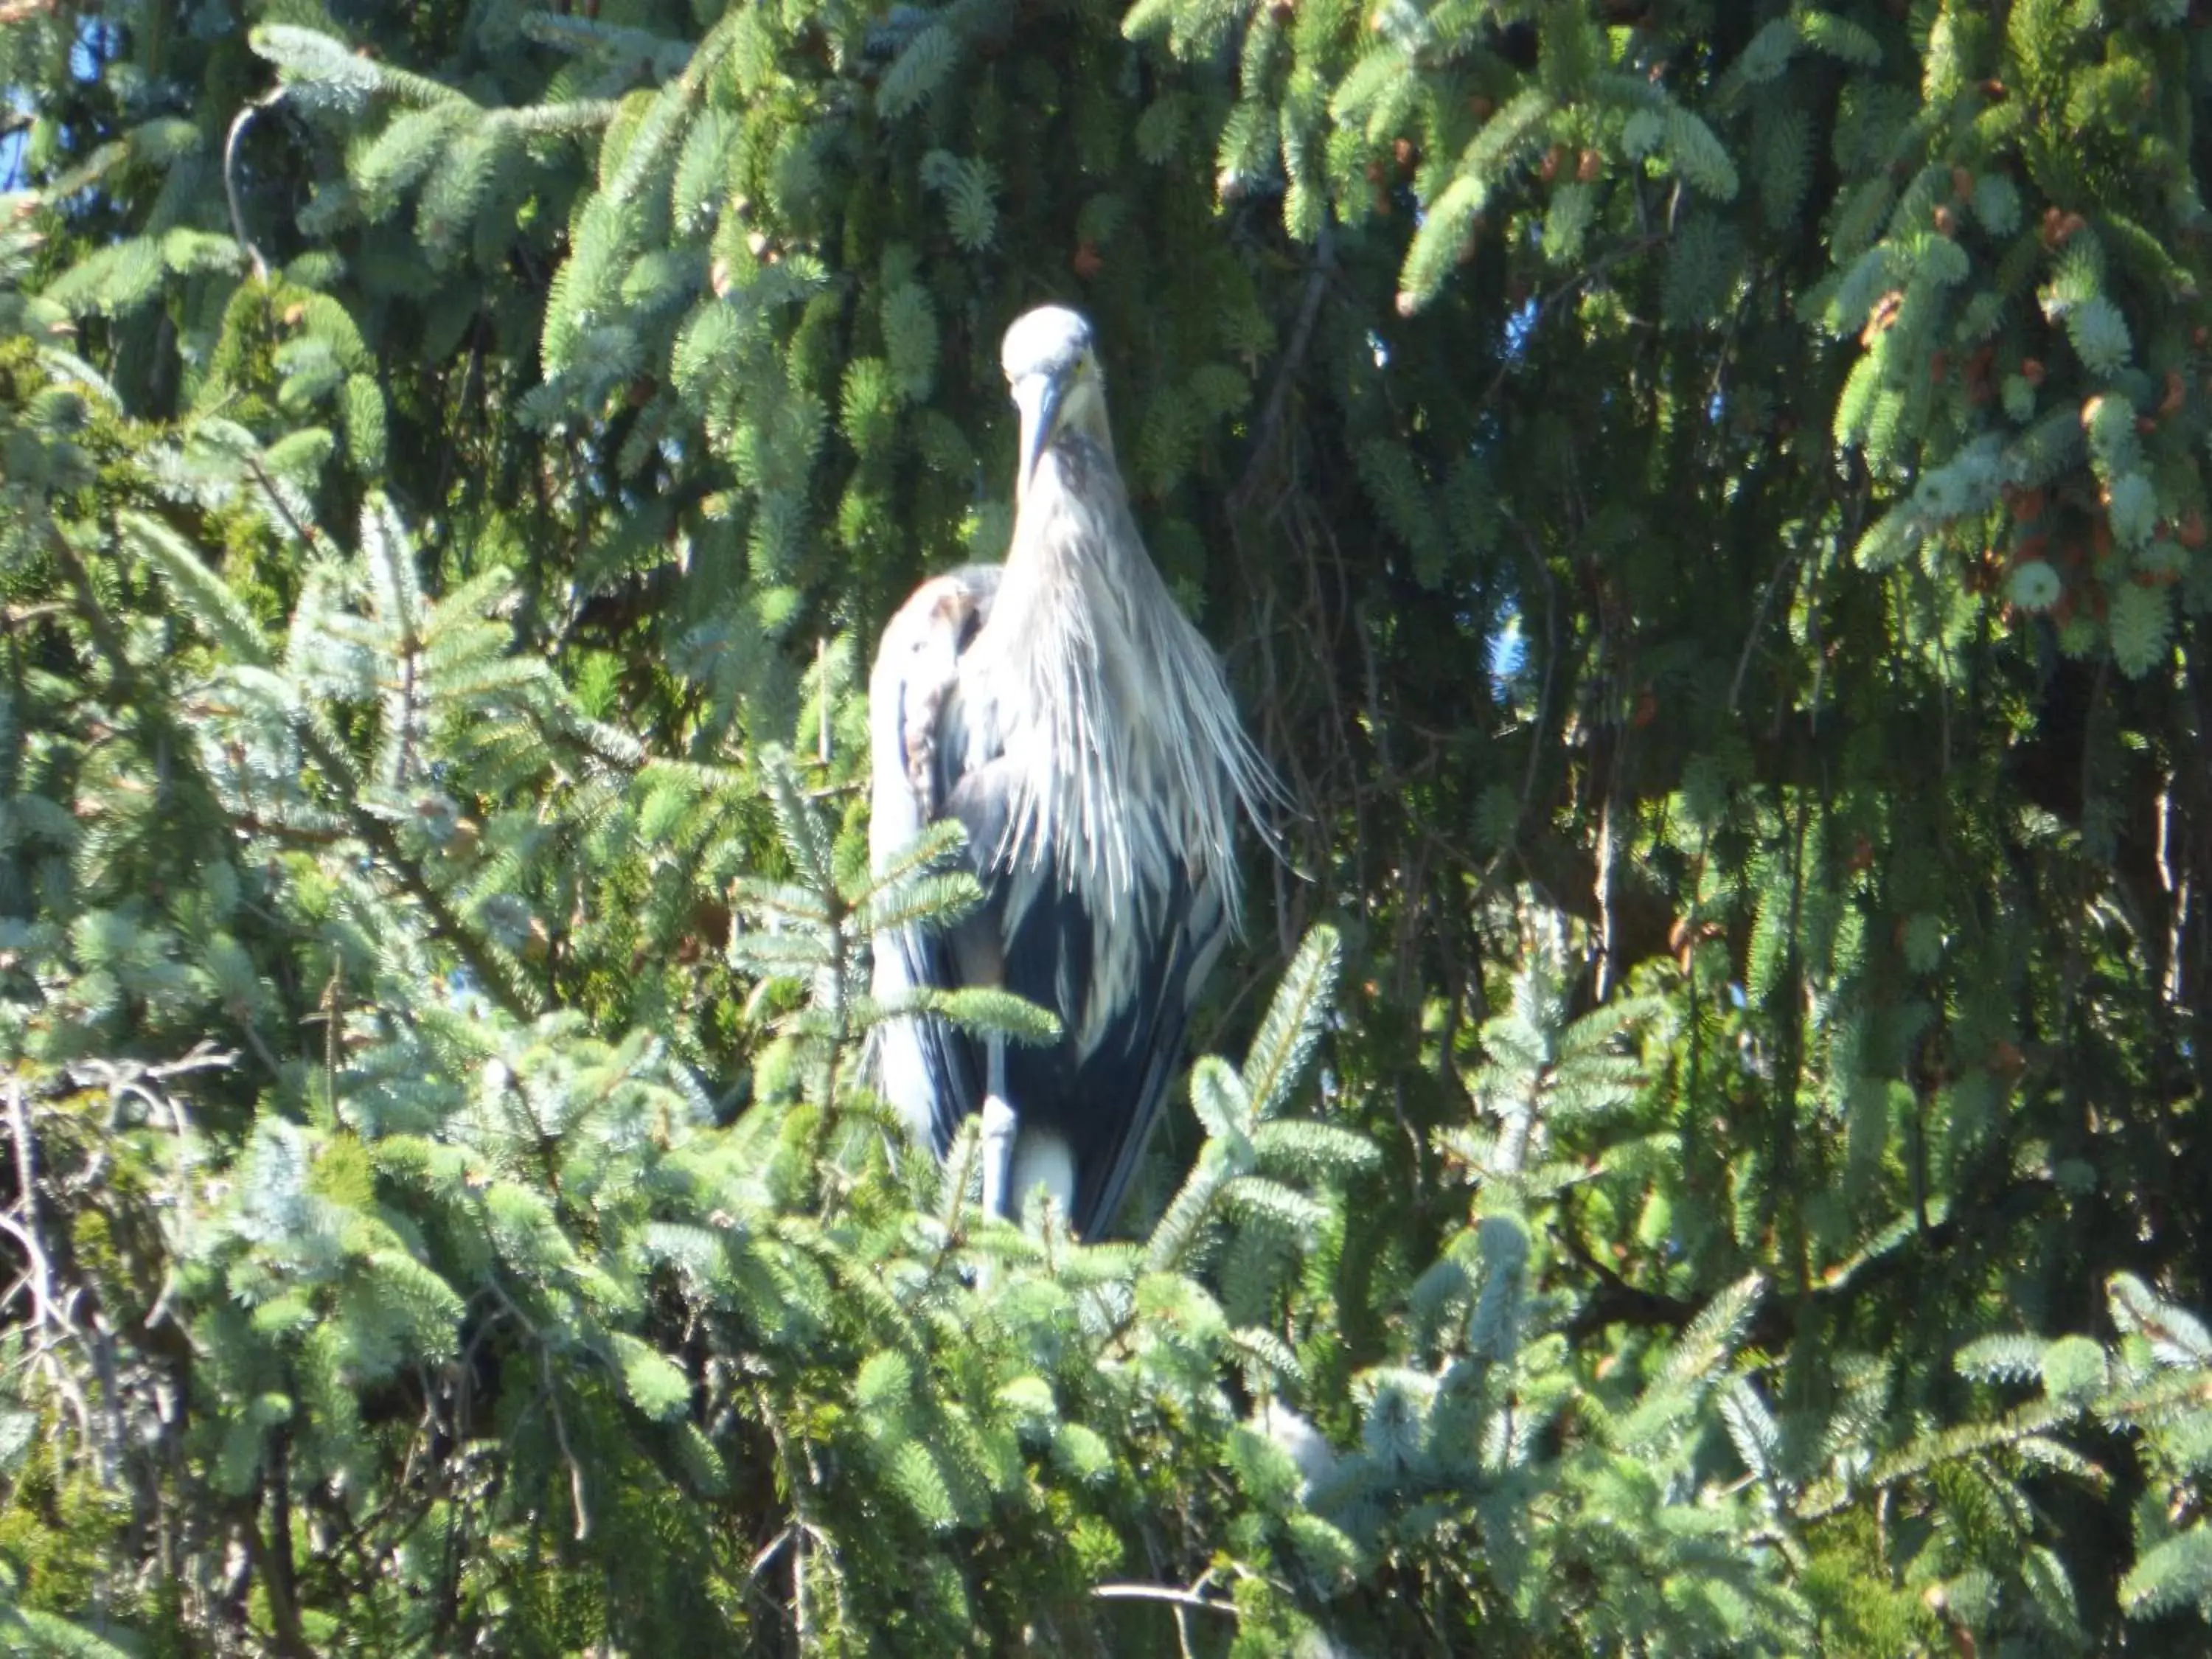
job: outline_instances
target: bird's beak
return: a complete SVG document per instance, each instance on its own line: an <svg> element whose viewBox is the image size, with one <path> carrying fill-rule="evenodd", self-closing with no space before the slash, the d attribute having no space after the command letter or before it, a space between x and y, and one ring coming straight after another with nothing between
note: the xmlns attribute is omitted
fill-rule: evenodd
<svg viewBox="0 0 2212 1659"><path fill-rule="evenodd" d="M1026 376L1012 392L1020 414L1020 464L1018 477L1018 492L1024 496L1037 462L1055 435L1069 379L1065 374L1042 372Z"/></svg>

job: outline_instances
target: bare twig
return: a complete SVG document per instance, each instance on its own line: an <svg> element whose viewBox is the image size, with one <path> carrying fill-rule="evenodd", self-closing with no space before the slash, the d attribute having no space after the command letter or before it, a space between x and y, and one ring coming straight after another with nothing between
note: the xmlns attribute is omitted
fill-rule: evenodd
<svg viewBox="0 0 2212 1659"><path fill-rule="evenodd" d="M51 1265L40 1235L40 1224L34 1166L21 1078L11 1077L7 1086L6 1106L17 1181L21 1219L0 1215L0 1222L15 1238L26 1253L35 1320L40 1327L61 1322L53 1312Z"/></svg>
<svg viewBox="0 0 2212 1659"><path fill-rule="evenodd" d="M550 1359L550 1347L538 1328L503 1286L495 1279L488 1280L489 1287L538 1350L541 1382L558 1449L567 1467L575 1518L574 1537L580 1543L589 1537L592 1519L586 1494L583 1472L568 1436Z"/></svg>
<svg viewBox="0 0 2212 1659"><path fill-rule="evenodd" d="M1282 426L1290 388L1305 357L1334 265L1332 244L1326 228L1316 242L1314 261L1291 333L1278 365L1276 374L1254 436L1247 470L1231 495L1231 510L1242 511L1256 491L1261 470Z"/></svg>
<svg viewBox="0 0 2212 1659"><path fill-rule="evenodd" d="M1166 1586L1127 1583L1110 1583L1093 1587L1092 1596L1103 1600L1136 1600L1162 1602L1237 1617L1239 1611L1232 1601L1207 1596L1193 1590Z"/></svg>
<svg viewBox="0 0 2212 1659"><path fill-rule="evenodd" d="M778 1552L796 1535L796 1524L786 1524L756 1553L749 1571L748 1580L757 1580Z"/></svg>
<svg viewBox="0 0 2212 1659"><path fill-rule="evenodd" d="M280 86L243 106L230 125L223 149L223 180L234 240L247 252L257 279L266 282L269 272L268 263L246 232L236 179L237 150L243 131L256 114L275 105L283 97L283 88Z"/></svg>
<svg viewBox="0 0 2212 1659"><path fill-rule="evenodd" d="M55 1354L72 1341L82 1344L83 1338L74 1320L76 1291L62 1303L56 1302L51 1259L45 1247L24 1084L21 1076L10 1076L6 1089L6 1109L19 1192L13 1212L0 1212L0 1228L24 1253L26 1265L16 1287L29 1291L32 1304L33 1345L19 1364L40 1370L69 1407L87 1444L94 1441L92 1411L82 1389Z"/></svg>
<svg viewBox="0 0 2212 1659"><path fill-rule="evenodd" d="M1784 580L1802 558L1805 550L1801 547L1786 554L1764 588L1731 682L1726 708L1731 717L1735 714L1742 685L1771 605Z"/></svg>
<svg viewBox="0 0 2212 1659"><path fill-rule="evenodd" d="M313 1659L314 1650L306 1637L298 1601L296 1564L294 1558L289 1467L289 1437L281 1430L273 1437L266 1487L270 1515L266 1538L257 1520L245 1526L249 1550L261 1569L260 1576L269 1609L274 1650L286 1659Z"/></svg>
<svg viewBox="0 0 2212 1659"><path fill-rule="evenodd" d="M325 546L316 530L301 520L284 499L276 483L257 457L248 456L244 464L262 492L301 544L312 550Z"/></svg>
<svg viewBox="0 0 2212 1659"><path fill-rule="evenodd" d="M550 1352L542 1343L539 1354L541 1375L556 1443L568 1469L575 1520L574 1536L579 1543L587 1539L591 1527L591 1516L586 1497L583 1473L568 1439L550 1364Z"/></svg>
<svg viewBox="0 0 2212 1659"><path fill-rule="evenodd" d="M1604 1000L1613 974L1617 950L1613 902L1615 848L1613 818L1614 790L1608 788L1601 800L1599 834L1595 861L1596 867L1593 892L1599 911L1600 933L1594 994L1599 1001Z"/></svg>
<svg viewBox="0 0 2212 1659"><path fill-rule="evenodd" d="M153 1118L165 1119L179 1138L184 1159L189 1163L190 1120L181 1100L173 1091L148 1086L198 1072L227 1070L238 1063L238 1051L220 1049L204 1038L177 1060L153 1063L87 1059L73 1061L68 1069L74 1082L105 1089L115 1109L125 1097L137 1099Z"/></svg>
<svg viewBox="0 0 2212 1659"><path fill-rule="evenodd" d="M817 702L817 757L820 764L826 769L831 762L831 731L829 673L826 636L817 636L816 669L816 693Z"/></svg>

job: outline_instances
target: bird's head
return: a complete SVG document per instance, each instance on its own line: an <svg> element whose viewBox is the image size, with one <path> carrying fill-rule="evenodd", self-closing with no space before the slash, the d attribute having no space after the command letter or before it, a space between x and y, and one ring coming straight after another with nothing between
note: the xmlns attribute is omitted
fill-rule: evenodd
<svg viewBox="0 0 2212 1659"><path fill-rule="evenodd" d="M1002 365L1020 416L1021 428L1018 492L1024 495L1039 459L1061 434L1073 431L1088 438L1110 456L1111 444L1104 406L1103 382L1088 323L1077 312L1049 304L1027 312L1009 328L1002 344Z"/></svg>

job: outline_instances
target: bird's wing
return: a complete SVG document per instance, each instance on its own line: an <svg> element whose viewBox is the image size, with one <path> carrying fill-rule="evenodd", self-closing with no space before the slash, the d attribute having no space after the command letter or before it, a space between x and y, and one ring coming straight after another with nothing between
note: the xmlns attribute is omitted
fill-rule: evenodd
<svg viewBox="0 0 2212 1659"><path fill-rule="evenodd" d="M997 589L1000 571L991 567L969 567L932 579L919 588L886 627L871 677L872 864L879 872L945 811L946 801L976 762L953 709L959 658L987 617ZM979 1071L975 1046L940 1019L915 1017L881 1026L875 1055L878 1085L915 1134L942 1157L960 1121L976 1108ZM876 939L873 991L879 1003L916 988L954 988L969 981L945 929L902 927Z"/></svg>
<svg viewBox="0 0 2212 1659"><path fill-rule="evenodd" d="M1229 939L1229 921L1218 895L1207 886L1176 900L1190 904L1188 914L1156 947L1139 988L1152 1006L1140 1023L1133 1021L1124 1059L1112 1068L1133 1082L1127 1114L1103 1113L1110 1125L1096 1155L1079 1161L1073 1220L1080 1237L1099 1238L1116 1217L1179 1065L1192 1006ZM1084 1070L1091 1073L1113 1054L1111 1033ZM1093 1099L1115 1099L1102 1088Z"/></svg>
<svg viewBox="0 0 2212 1659"><path fill-rule="evenodd" d="M1218 892L1177 872L1154 914L1169 921L1153 931L1127 913L1113 919L1091 914L1079 894L1047 881L1016 901L1006 938L1004 971L1006 988L1035 1003L1061 1010L1071 1029L1063 1042L1048 1050L1024 1049L1009 1054L1011 1092L1025 1125L1063 1138L1073 1158L1076 1181L1070 1219L1081 1237L1097 1239L1115 1217L1177 1067L1193 1000L1225 943L1229 922ZM1100 929L1118 929L1116 971L1097 976L1095 943Z"/></svg>

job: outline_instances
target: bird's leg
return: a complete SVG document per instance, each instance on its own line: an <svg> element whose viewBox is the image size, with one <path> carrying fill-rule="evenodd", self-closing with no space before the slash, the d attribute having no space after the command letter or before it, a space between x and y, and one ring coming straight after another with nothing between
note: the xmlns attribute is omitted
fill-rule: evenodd
<svg viewBox="0 0 2212 1659"><path fill-rule="evenodd" d="M982 1201L986 1212L1012 1219L1012 1182L1018 1117L1006 1098L1006 1037L995 1034L988 1039L988 1083L981 1107Z"/></svg>

